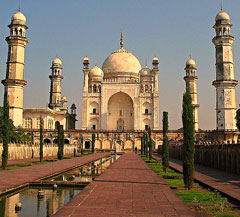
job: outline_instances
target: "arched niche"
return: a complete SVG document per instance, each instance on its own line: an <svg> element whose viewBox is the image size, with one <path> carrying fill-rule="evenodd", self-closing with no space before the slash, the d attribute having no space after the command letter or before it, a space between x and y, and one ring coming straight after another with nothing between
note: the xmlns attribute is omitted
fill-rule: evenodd
<svg viewBox="0 0 240 217"><path fill-rule="evenodd" d="M111 141L109 140L105 140L104 142L103 140L102 149L108 150L106 149L111 149Z"/></svg>
<svg viewBox="0 0 240 217"><path fill-rule="evenodd" d="M108 130L118 130L119 124L121 121L121 130L133 130L134 128L134 122L133 115L134 117L133 110L133 102L131 98L128 94L122 92L118 92L111 96L108 102Z"/></svg>

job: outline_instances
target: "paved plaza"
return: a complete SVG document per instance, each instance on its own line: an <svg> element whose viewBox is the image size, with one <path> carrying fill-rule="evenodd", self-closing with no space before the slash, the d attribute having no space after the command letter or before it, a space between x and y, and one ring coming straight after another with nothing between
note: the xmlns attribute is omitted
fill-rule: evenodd
<svg viewBox="0 0 240 217"><path fill-rule="evenodd" d="M194 216L192 212L178 198L174 193L163 181L161 177L160 177L148 167L146 163L137 155L130 153L126 153L112 165L101 175L94 181L89 184L83 191L56 213L53 217L99 217L122 216L131 217L135 216L150 217L152 216L157 217L171 217L178 216L187 217Z"/></svg>

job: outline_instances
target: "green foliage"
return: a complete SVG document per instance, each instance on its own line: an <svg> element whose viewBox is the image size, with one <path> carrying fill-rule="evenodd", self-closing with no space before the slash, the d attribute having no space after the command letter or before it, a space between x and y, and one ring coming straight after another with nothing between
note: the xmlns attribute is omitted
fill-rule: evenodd
<svg viewBox="0 0 240 217"><path fill-rule="evenodd" d="M41 117L40 118L40 162L42 162L43 158L43 121Z"/></svg>
<svg viewBox="0 0 240 217"><path fill-rule="evenodd" d="M239 131L240 131L240 109L238 109L236 113L236 118L235 116L236 121L236 125Z"/></svg>
<svg viewBox="0 0 240 217"><path fill-rule="evenodd" d="M5 138L6 122L8 126L9 140L9 142L23 143L24 142L32 142L32 140L31 136L27 135L26 134L24 130L20 127L16 128L13 124L13 122L11 119L10 120L8 115L8 121L6 121L6 119L4 117L5 112L4 111L4 107L0 107L0 142L4 142L3 141L4 136Z"/></svg>
<svg viewBox="0 0 240 217"><path fill-rule="evenodd" d="M184 183L183 178L182 180L182 176L180 179L164 179L164 183L165 181L167 185L174 186L185 186ZM194 183L194 186L199 186L199 184L198 183Z"/></svg>
<svg viewBox="0 0 240 217"><path fill-rule="evenodd" d="M58 144L58 152L57 157L60 161L61 160L63 159L64 147L64 134L63 125L60 125L59 122L57 126L58 134L58 138L57 136Z"/></svg>
<svg viewBox="0 0 240 217"><path fill-rule="evenodd" d="M145 132L144 135L144 145L145 151L145 155L148 159L148 136Z"/></svg>
<svg viewBox="0 0 240 217"><path fill-rule="evenodd" d="M168 168L166 174L163 170L162 165L159 161L153 160L149 161L143 154L142 159L146 162L151 169L164 178L164 182L173 188L175 193L180 196L182 201L192 203L192 209L197 213L201 212L205 215L212 214L216 217L236 217L239 215L233 215L239 211L228 206L227 199L222 197L219 192L215 192L207 191L203 189L196 183L192 184L197 187L193 190L182 191L182 186L186 186L182 178L182 174L177 173L172 170Z"/></svg>
<svg viewBox="0 0 240 217"><path fill-rule="evenodd" d="M8 158L8 145L10 138L10 127L11 127L9 119L9 107L7 97L7 95L5 91L4 98L4 104L1 117L1 131L3 143L2 160L2 167L4 170L7 166Z"/></svg>
<svg viewBox="0 0 240 217"><path fill-rule="evenodd" d="M155 160L150 160L149 162L149 159L145 157L142 157L143 160L147 162L148 166L159 175L160 175L167 179L182 179L182 174L175 172L171 169L168 168L165 173L164 171L161 163Z"/></svg>
<svg viewBox="0 0 240 217"><path fill-rule="evenodd" d="M168 134L168 112L163 112L163 137L162 154L162 163L163 169L166 173L166 171L169 166L169 149L168 151L169 146L169 142L167 132Z"/></svg>
<svg viewBox="0 0 240 217"><path fill-rule="evenodd" d="M149 126L148 131L148 146L149 150L148 157L151 161L152 158L152 140L151 133L151 129Z"/></svg>
<svg viewBox="0 0 240 217"><path fill-rule="evenodd" d="M222 197L219 195L212 192L207 191L187 190L185 191L180 191L176 192L177 195L181 195L180 199L185 202L192 202L197 201L198 203L205 204L214 204L224 202L228 201L227 200L227 199Z"/></svg>
<svg viewBox="0 0 240 217"><path fill-rule="evenodd" d="M94 153L95 145L95 134L93 132L92 137L92 153Z"/></svg>
<svg viewBox="0 0 240 217"><path fill-rule="evenodd" d="M141 140L141 155L145 154L144 153L144 139L142 135Z"/></svg>
<svg viewBox="0 0 240 217"><path fill-rule="evenodd" d="M183 107L182 118L184 134L183 155L182 157L183 161L183 169L184 181L186 189L190 190L191 189L193 185L194 167L194 129L193 112L193 108L191 95L189 93L185 93L183 96Z"/></svg>
<svg viewBox="0 0 240 217"><path fill-rule="evenodd" d="M83 155L83 135L80 139L81 151L81 155Z"/></svg>

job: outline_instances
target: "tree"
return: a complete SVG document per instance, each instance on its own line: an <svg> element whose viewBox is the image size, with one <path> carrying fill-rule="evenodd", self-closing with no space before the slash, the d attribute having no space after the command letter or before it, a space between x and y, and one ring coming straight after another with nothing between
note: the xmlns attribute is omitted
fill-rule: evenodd
<svg viewBox="0 0 240 217"><path fill-rule="evenodd" d="M2 118L1 123L2 121L1 130L2 137L3 143L2 160L2 168L5 169L6 169L8 161L8 146L10 138L10 129L9 112L9 106L7 97L7 93L5 92L4 96L4 100L3 111Z"/></svg>
<svg viewBox="0 0 240 217"><path fill-rule="evenodd" d="M168 167L169 167L169 149L168 151L169 142L167 132L168 134L168 112L163 112L163 137L162 154L162 165L164 172L166 172Z"/></svg>
<svg viewBox="0 0 240 217"><path fill-rule="evenodd" d="M64 132L63 125L61 125L60 129L61 127L61 159L63 159L64 155Z"/></svg>
<svg viewBox="0 0 240 217"><path fill-rule="evenodd" d="M148 155L150 160L152 159L152 140L151 133L151 129L149 126L148 131L148 145L149 151Z"/></svg>
<svg viewBox="0 0 240 217"><path fill-rule="evenodd" d="M185 188L189 190L191 189L193 185L194 167L194 127L193 110L192 99L190 94L186 92L183 96L183 109L182 113L183 131L184 136L183 153L183 173Z"/></svg>
<svg viewBox="0 0 240 217"><path fill-rule="evenodd" d="M83 135L80 139L81 147L81 155L83 155Z"/></svg>
<svg viewBox="0 0 240 217"><path fill-rule="evenodd" d="M41 116L40 118L40 162L42 162L43 158L43 121Z"/></svg>
<svg viewBox="0 0 240 217"><path fill-rule="evenodd" d="M58 122L57 126L58 134L57 141L58 139L58 152L57 156L59 160L62 160L63 159L64 145L64 134L63 125L60 125Z"/></svg>
<svg viewBox="0 0 240 217"><path fill-rule="evenodd" d="M92 153L94 153L95 145L95 134L93 132L92 137Z"/></svg>
<svg viewBox="0 0 240 217"><path fill-rule="evenodd" d="M235 116L236 121L236 125L239 131L240 131L240 109L238 109L236 113L236 118Z"/></svg>
<svg viewBox="0 0 240 217"><path fill-rule="evenodd" d="M142 135L141 137L141 155L143 155L144 151L143 152L144 144L144 140Z"/></svg>
<svg viewBox="0 0 240 217"><path fill-rule="evenodd" d="M145 156L148 157L148 137L146 133L144 133L145 140L144 138L145 142L144 144L145 148Z"/></svg>

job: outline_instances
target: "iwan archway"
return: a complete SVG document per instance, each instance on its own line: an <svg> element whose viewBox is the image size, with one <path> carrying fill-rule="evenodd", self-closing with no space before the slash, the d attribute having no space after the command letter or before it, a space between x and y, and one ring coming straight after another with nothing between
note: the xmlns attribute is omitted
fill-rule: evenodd
<svg viewBox="0 0 240 217"><path fill-rule="evenodd" d="M133 109L133 102L130 96L125 93L121 92L119 92L111 96L108 102L108 127L107 125L108 130L134 130L134 121L133 116L134 118Z"/></svg>

